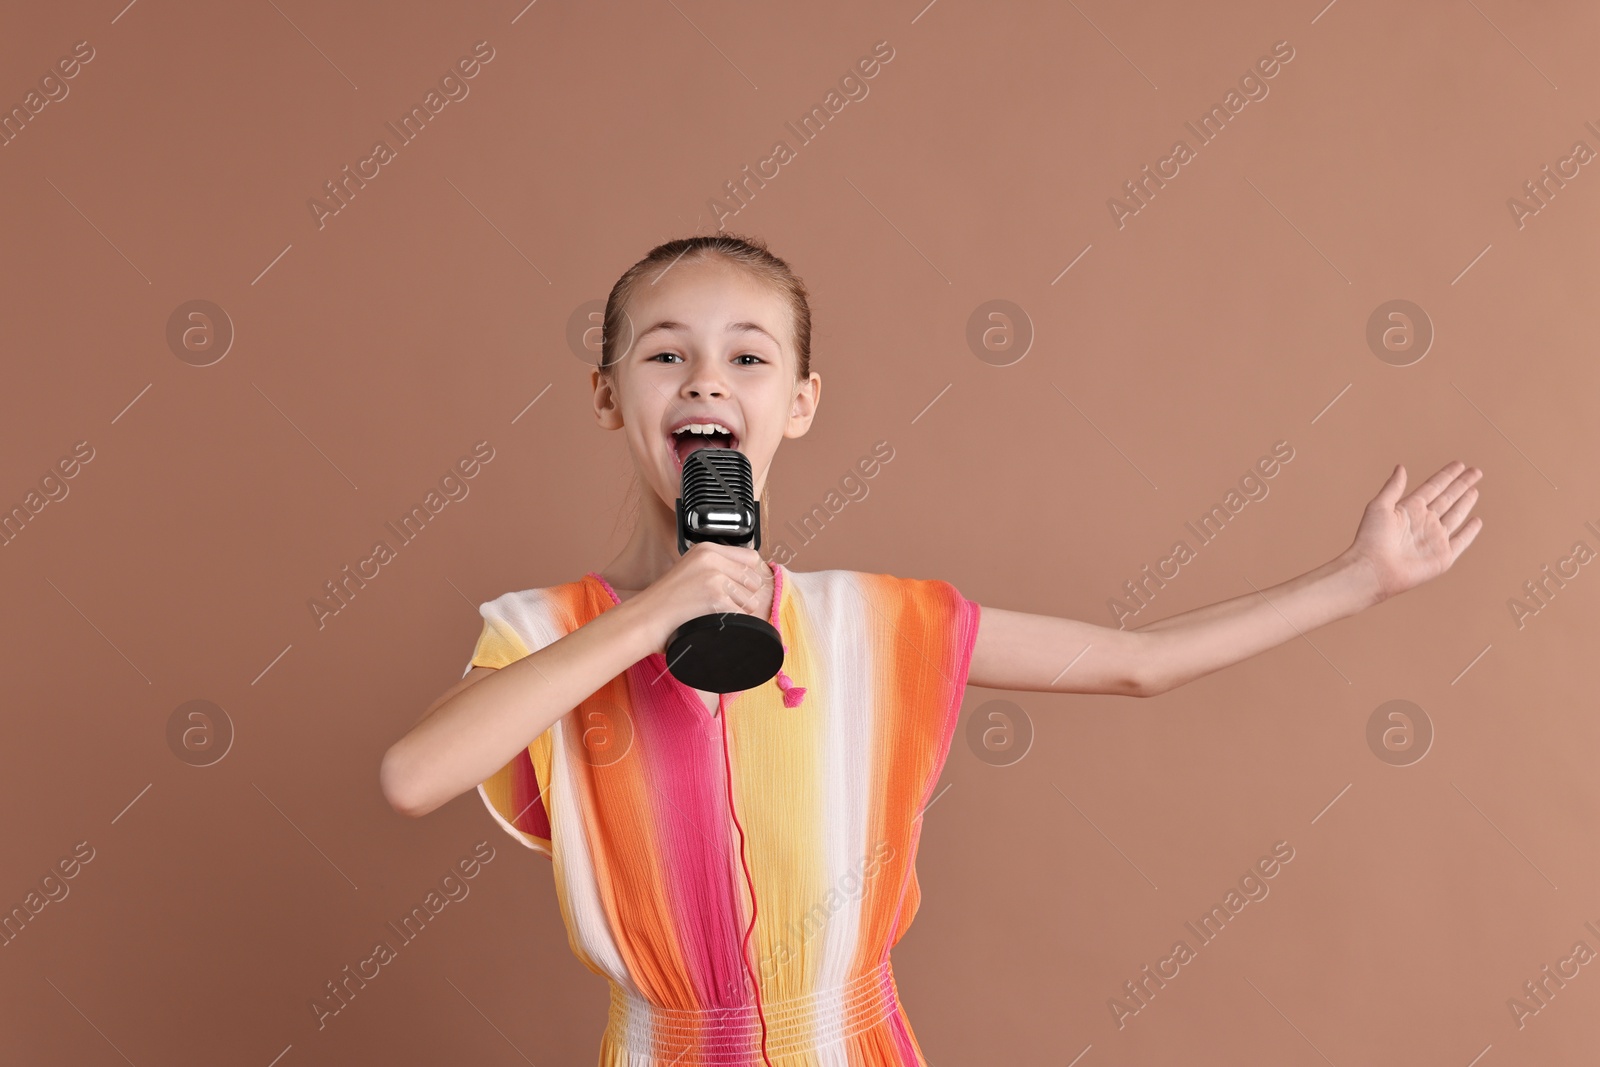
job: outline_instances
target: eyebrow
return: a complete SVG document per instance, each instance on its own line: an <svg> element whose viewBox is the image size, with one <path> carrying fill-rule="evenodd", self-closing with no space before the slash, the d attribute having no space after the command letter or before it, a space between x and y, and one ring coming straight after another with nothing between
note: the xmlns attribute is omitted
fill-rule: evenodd
<svg viewBox="0 0 1600 1067"><path fill-rule="evenodd" d="M737 333L750 332L757 332L767 337L782 351L782 344L768 331L757 323L745 321L727 323L724 331ZM654 324L636 337L636 342L657 331L680 332L690 329L685 324L672 320L664 320Z"/></svg>

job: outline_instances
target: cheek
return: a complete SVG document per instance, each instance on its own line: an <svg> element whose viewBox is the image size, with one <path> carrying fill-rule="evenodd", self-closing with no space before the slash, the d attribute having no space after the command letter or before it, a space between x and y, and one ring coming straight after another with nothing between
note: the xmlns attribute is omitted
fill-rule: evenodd
<svg viewBox="0 0 1600 1067"><path fill-rule="evenodd" d="M665 457L670 465L673 455L673 451L670 440L661 437L653 430L641 431L641 437L634 445L636 453L642 461L653 466L660 457Z"/></svg>

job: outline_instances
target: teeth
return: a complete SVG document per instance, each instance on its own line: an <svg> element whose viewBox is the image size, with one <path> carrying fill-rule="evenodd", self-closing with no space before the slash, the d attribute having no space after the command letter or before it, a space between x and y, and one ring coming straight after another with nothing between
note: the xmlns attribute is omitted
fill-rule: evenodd
<svg viewBox="0 0 1600 1067"><path fill-rule="evenodd" d="M700 424L692 423L679 428L674 434L687 432L699 435L708 435L719 432L732 436L732 431L719 423L710 423Z"/></svg>

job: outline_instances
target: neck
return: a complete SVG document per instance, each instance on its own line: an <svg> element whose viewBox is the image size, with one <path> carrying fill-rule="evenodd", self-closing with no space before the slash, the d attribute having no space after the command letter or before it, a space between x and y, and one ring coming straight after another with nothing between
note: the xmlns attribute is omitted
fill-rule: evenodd
<svg viewBox="0 0 1600 1067"><path fill-rule="evenodd" d="M617 591L641 591L669 570L678 559L676 510L668 508L654 493L646 491L643 496L638 519L625 548L600 572Z"/></svg>

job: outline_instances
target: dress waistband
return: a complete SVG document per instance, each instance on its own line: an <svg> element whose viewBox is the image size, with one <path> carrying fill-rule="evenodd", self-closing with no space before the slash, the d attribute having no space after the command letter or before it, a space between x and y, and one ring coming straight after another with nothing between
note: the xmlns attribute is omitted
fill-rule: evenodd
<svg viewBox="0 0 1600 1067"><path fill-rule="evenodd" d="M744 1065L760 1062L762 1025L753 1000L747 1005L705 1010L672 1009L656 1006L612 980L610 984L611 1001L606 1040L618 1049L659 1060L663 1064ZM762 1000L761 1015L765 1017L767 1051L771 1057L821 1049L867 1029L892 1016L899 1008L898 994L889 961L837 987L779 1000Z"/></svg>

